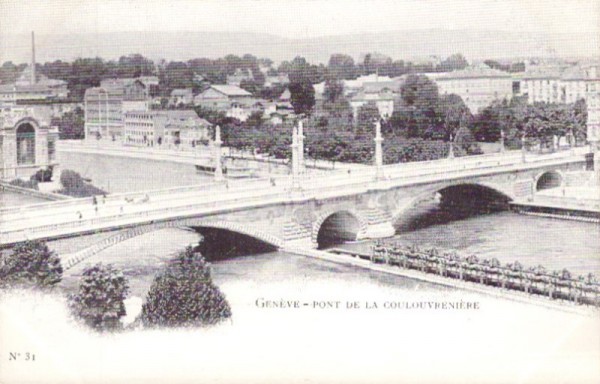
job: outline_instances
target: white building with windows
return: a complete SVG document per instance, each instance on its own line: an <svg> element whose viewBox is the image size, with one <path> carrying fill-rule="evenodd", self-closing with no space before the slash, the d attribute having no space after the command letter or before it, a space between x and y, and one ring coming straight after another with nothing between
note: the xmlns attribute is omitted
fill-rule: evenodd
<svg viewBox="0 0 600 384"><path fill-rule="evenodd" d="M557 66L547 67L531 67L521 75L520 91L522 95L527 95L528 103L532 104L537 102L554 103L558 103L563 101L562 82L561 83L562 69Z"/></svg>
<svg viewBox="0 0 600 384"><path fill-rule="evenodd" d="M476 113L480 110L488 106L497 100L511 99L513 94L513 81L511 75L508 73L493 69L485 65L469 66L462 70L445 73L432 77L438 86L440 95L455 94L460 96L472 113Z"/></svg>
<svg viewBox="0 0 600 384"><path fill-rule="evenodd" d="M586 100L588 117L587 124L587 138L588 142L595 143L595 145L599 145L600 141L600 66L594 66L589 68L587 72L588 78L586 86Z"/></svg>
<svg viewBox="0 0 600 384"><path fill-rule="evenodd" d="M171 110L167 111L130 111L125 113L124 132L123 141L124 145L147 147L151 147L185 149L190 149L202 145L207 145L211 139L211 124L207 121L198 117L196 113L192 110Z"/></svg>

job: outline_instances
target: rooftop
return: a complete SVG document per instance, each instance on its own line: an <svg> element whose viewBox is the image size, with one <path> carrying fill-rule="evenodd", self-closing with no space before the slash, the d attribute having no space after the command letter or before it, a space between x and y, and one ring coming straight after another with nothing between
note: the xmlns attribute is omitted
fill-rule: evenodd
<svg viewBox="0 0 600 384"><path fill-rule="evenodd" d="M458 70L442 74L437 77L437 80L467 79L468 78L509 78L512 76L510 74L496 69L493 69L487 66L488 65L473 65L461 70Z"/></svg>
<svg viewBox="0 0 600 384"><path fill-rule="evenodd" d="M250 96L253 95L249 92L237 86L231 85L212 85L211 88L215 90L228 96Z"/></svg>

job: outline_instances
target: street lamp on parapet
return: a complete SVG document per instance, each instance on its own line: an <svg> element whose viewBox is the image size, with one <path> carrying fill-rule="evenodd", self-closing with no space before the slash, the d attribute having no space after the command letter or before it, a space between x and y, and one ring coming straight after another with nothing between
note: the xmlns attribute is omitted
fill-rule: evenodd
<svg viewBox="0 0 600 384"><path fill-rule="evenodd" d="M505 134L503 129L501 129L500 134L500 152L503 153L505 152Z"/></svg>
<svg viewBox="0 0 600 384"><path fill-rule="evenodd" d="M383 139L381 133L381 123L380 119L376 119L375 124L375 149L374 164L376 168L376 179L379 180L383 178L383 160L382 145Z"/></svg>
<svg viewBox="0 0 600 384"><path fill-rule="evenodd" d="M292 164L292 190L300 190L299 175L299 156L298 152L299 150L298 135L298 131L296 126L294 124L292 135L292 144L290 145L292 153L291 166Z"/></svg>
<svg viewBox="0 0 600 384"><path fill-rule="evenodd" d="M213 143L214 147L214 155L215 169L214 174L215 180L220 181L224 179L221 161L221 155L222 157L221 148L222 143L221 136L220 127L218 124L215 128L215 139Z"/></svg>
<svg viewBox="0 0 600 384"><path fill-rule="evenodd" d="M452 134L450 134L449 141L449 146L448 159L454 159L455 155L454 154L453 143L454 139Z"/></svg>
<svg viewBox="0 0 600 384"><path fill-rule="evenodd" d="M524 133L521 137L521 146L522 162L525 163L526 161L526 138Z"/></svg>
<svg viewBox="0 0 600 384"><path fill-rule="evenodd" d="M297 135L298 151L297 149L298 155L298 170L300 174L304 173L305 169L304 156L304 139L305 137L303 133L303 122L301 117L298 122Z"/></svg>

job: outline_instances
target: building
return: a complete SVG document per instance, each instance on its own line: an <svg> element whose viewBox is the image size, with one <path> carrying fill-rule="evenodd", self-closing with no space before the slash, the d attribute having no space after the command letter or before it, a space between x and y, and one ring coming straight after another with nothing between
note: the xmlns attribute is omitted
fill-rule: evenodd
<svg viewBox="0 0 600 384"><path fill-rule="evenodd" d="M88 88L84 94L85 138L88 139L122 141L122 137L124 124L124 118L123 114L128 111L137 110L149 110L149 90L147 85L140 79L107 79L100 82L100 87Z"/></svg>
<svg viewBox="0 0 600 384"><path fill-rule="evenodd" d="M194 100L192 88L186 88L184 89L175 89L171 92L169 101L169 105L173 106L186 105L192 104Z"/></svg>
<svg viewBox="0 0 600 384"><path fill-rule="evenodd" d="M563 93L561 89L561 79L562 69L558 66L534 66L528 68L521 76L520 93L527 96L528 102L532 104L537 102L558 103L563 101Z"/></svg>
<svg viewBox="0 0 600 384"><path fill-rule="evenodd" d="M50 127L50 112L47 108L39 107L5 107L0 112L0 180L12 180L16 178L28 179L39 170L51 166L56 166L56 142L58 138L58 127Z"/></svg>
<svg viewBox="0 0 600 384"><path fill-rule="evenodd" d="M283 86L285 86L289 84L289 76L286 74L278 74L274 76L266 76L265 79L264 87Z"/></svg>
<svg viewBox="0 0 600 384"><path fill-rule="evenodd" d="M54 100L68 98L68 93L67 84L64 80L50 79L43 75L36 73L35 47L34 35L32 31L32 56L30 65L26 67L15 83L0 85L0 107L16 105L19 101L46 100Z"/></svg>
<svg viewBox="0 0 600 384"><path fill-rule="evenodd" d="M380 76L377 74L371 74L369 75L361 76L352 80L341 80L344 88L344 96L351 97L359 92L363 89L365 84L381 83L385 84L389 87L394 88L394 92L399 91L399 87L402 79L396 78L392 78L385 76ZM323 99L323 94L324 96L326 82L325 81L313 85L315 92L315 98L319 100Z"/></svg>
<svg viewBox="0 0 600 384"><path fill-rule="evenodd" d="M354 118L357 118L359 108L369 103L372 103L376 105L382 118L386 119L392 116L394 109L395 101L399 98L399 86L397 81L389 81L364 82L360 91L351 96L350 100L350 104L352 108Z"/></svg>
<svg viewBox="0 0 600 384"><path fill-rule="evenodd" d="M159 78L156 76L141 76L135 79L139 81L140 83L144 85L147 96L152 97L154 97L158 95L160 90L159 85Z"/></svg>
<svg viewBox="0 0 600 384"><path fill-rule="evenodd" d="M254 78L251 70L247 69L236 68L236 69L233 75L227 75L226 80L227 85L229 85L239 87L244 80L248 81L250 80L254 80Z"/></svg>
<svg viewBox="0 0 600 384"><path fill-rule="evenodd" d="M124 145L151 147L189 149L201 145L208 145L211 134L211 124L207 121L198 117L198 115L192 110L146 111L129 111L124 114L124 136L123 140Z"/></svg>
<svg viewBox="0 0 600 384"><path fill-rule="evenodd" d="M256 100L251 93L237 86L227 85L213 85L201 93L194 98L194 104L207 108L217 110L226 111L230 109L233 103L246 106L250 106L256 102Z"/></svg>
<svg viewBox="0 0 600 384"><path fill-rule="evenodd" d="M497 100L511 99L513 94L513 80L510 74L505 72L490 68L485 65L477 65L468 67L464 69L445 73L432 77L438 86L440 96L441 95L455 94L460 96L472 113L476 113Z"/></svg>
<svg viewBox="0 0 600 384"><path fill-rule="evenodd" d="M122 104L123 98L123 94L116 89L99 87L94 87L86 90L84 97L84 131L85 139L89 140L94 139L98 140L103 139L110 139L114 141L121 138L123 126L123 108Z"/></svg>
<svg viewBox="0 0 600 384"><path fill-rule="evenodd" d="M588 117L587 122L587 140L597 146L600 144L600 66L594 66L589 68L587 72L586 93L586 100Z"/></svg>

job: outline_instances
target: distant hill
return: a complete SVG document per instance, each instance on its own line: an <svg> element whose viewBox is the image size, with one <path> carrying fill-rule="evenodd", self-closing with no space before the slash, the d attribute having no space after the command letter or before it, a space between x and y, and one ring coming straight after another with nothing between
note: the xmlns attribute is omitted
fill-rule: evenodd
<svg viewBox="0 0 600 384"><path fill-rule="evenodd" d="M600 37L574 33L555 33L551 34L468 30L416 30L333 36L303 39L290 39L268 34L229 32L121 32L117 33L36 35L36 55L38 62L60 59L71 60L77 57L99 56L105 59L115 59L124 54L140 53L153 59L184 60L199 57L218 58L230 53L240 55L247 53L260 57L268 57L276 61L289 60L299 54L312 62L326 62L332 53L346 53L357 59L366 52L380 52L393 58L406 60L434 55L444 58L453 53L461 52L468 60L496 59L520 57L548 56L571 57L600 57ZM0 61L28 62L30 53L29 34L0 36Z"/></svg>

